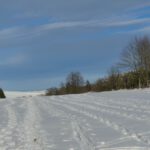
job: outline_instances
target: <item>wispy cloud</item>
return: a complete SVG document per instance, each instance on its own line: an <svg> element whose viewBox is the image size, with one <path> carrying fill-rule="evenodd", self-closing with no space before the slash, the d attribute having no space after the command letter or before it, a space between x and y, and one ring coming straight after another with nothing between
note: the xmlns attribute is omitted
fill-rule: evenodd
<svg viewBox="0 0 150 150"><path fill-rule="evenodd" d="M124 26L140 24L145 23L150 23L150 18L140 18L130 19L130 18L125 20L124 21L122 17L118 18L109 18L101 20L92 20L80 21L62 22L52 23L41 25L36 28L35 29L36 32L52 30L67 28L84 27L105 27L105 28L107 27Z"/></svg>
<svg viewBox="0 0 150 150"><path fill-rule="evenodd" d="M132 18L127 19L127 17L124 21L124 19L120 17L116 18L118 17L114 18L108 18L101 20L95 20L77 21L68 21L52 23L45 24L33 27L15 27L3 29L0 30L0 35L1 39L5 39L17 37L19 38L22 37L27 37L32 35L33 36L43 32L43 33L48 31L61 29L70 28L86 27L88 28L97 27L102 28L117 27L133 25L143 24L146 23L150 23L150 18L140 18L130 19Z"/></svg>

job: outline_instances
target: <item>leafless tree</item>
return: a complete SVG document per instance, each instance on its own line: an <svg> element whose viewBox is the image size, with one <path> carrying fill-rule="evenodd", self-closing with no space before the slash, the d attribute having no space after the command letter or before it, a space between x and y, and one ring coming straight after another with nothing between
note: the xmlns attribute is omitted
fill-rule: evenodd
<svg viewBox="0 0 150 150"><path fill-rule="evenodd" d="M139 87L141 87L140 83L142 71L146 71L147 85L148 83L148 73L150 70L150 40L146 35L145 37L139 38L135 37L135 39L129 43L129 44L125 50L123 52L121 56L121 60L119 64L120 67L126 68L131 71L135 71L135 72L139 73Z"/></svg>
<svg viewBox="0 0 150 150"><path fill-rule="evenodd" d="M119 76L120 75L119 70L117 66L112 66L108 71L108 76L109 84L111 85L109 85L111 89L115 89L113 90L117 89L117 87Z"/></svg>
<svg viewBox="0 0 150 150"><path fill-rule="evenodd" d="M66 85L67 87L70 91L70 93L76 93L80 91L80 86L81 88L84 84L84 80L82 76L79 72L71 72L67 77L66 81Z"/></svg>

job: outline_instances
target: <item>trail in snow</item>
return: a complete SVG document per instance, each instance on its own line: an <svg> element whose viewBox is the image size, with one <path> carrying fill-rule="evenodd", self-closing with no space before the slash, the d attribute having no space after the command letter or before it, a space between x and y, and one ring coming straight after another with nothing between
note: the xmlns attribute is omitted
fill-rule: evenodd
<svg viewBox="0 0 150 150"><path fill-rule="evenodd" d="M149 150L150 148L150 92L147 90L135 90L131 91L122 91L98 93L90 93L78 95L56 96L46 97L33 95L29 92L27 96L22 96L19 92L19 97L8 98L8 99L0 101L0 150Z"/></svg>

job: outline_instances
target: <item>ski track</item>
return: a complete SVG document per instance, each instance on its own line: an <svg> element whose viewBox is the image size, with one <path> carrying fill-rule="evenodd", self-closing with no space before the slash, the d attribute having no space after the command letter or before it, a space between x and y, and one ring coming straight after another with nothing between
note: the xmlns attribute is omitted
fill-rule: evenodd
<svg viewBox="0 0 150 150"><path fill-rule="evenodd" d="M92 93L78 95L56 96L47 97L41 96L27 96L3 100L0 101L0 150L149 150L150 148L150 102L149 98L150 94L149 92L142 92L134 91L130 92L126 91L124 92L120 92ZM138 96L134 95L138 94Z"/></svg>
<svg viewBox="0 0 150 150"><path fill-rule="evenodd" d="M97 120L101 123L102 123L109 127L114 129L114 130L118 131L129 139L131 138L137 141L137 142L141 142L148 146L149 148L150 144L150 141L148 137L147 139L144 135L144 133L135 133L134 131L130 130L127 128L123 127L123 125L117 124L117 123L110 120L106 118L99 116L96 115L90 112L89 109L101 111L99 112L108 112L112 114L119 115L121 115L120 113L118 114L119 113L114 113L110 111L98 109L95 107L88 105L82 104L82 103L78 101L79 102L67 102L64 100L60 99L58 100L54 100L53 104L58 105L60 105L71 111L77 112L84 115ZM106 146L106 143L102 143L102 145L100 146L96 146L99 148L106 147L108 146L108 142ZM132 119L136 119L138 118L131 117L125 116L127 115L123 115L122 116ZM78 106L82 107L79 109L77 109L77 105ZM111 143L111 145L115 144L117 143ZM141 120L143 119L138 119ZM110 146L110 143L109 144Z"/></svg>
<svg viewBox="0 0 150 150"><path fill-rule="evenodd" d="M25 109L24 115L21 121L18 120L21 119L16 117L19 116L19 112L15 112L14 108L17 107L14 105L18 105L17 102L17 100L12 100L10 103L12 104L6 104L4 108L5 111L6 109L7 115L7 121L6 126L0 129L0 150L45 150L49 150L50 148L50 146L48 142L47 144L47 139L45 136L45 131L40 126L40 113L39 113L35 103L33 99L28 98L28 100L23 100L21 104Z"/></svg>
<svg viewBox="0 0 150 150"><path fill-rule="evenodd" d="M15 141L13 141L12 137L14 128L15 128L17 124L16 120L16 116L14 111L11 107L11 105L7 105L3 108L6 109L8 118L7 117L8 121L7 119L7 125L5 127L1 128L0 133L0 145L1 149L13 149L15 146ZM7 144L8 143L10 144Z"/></svg>
<svg viewBox="0 0 150 150"><path fill-rule="evenodd" d="M125 128L124 128L120 125L110 121L110 120L107 119L102 117L97 117L99 116L94 115L87 111L80 110L66 104L60 104L55 102L52 104L60 105L71 111L77 112L82 114L93 119L95 119L99 121L99 122L104 124L109 127L114 129L114 130L118 131L122 134L128 136L125 138L132 138L138 141L138 142L142 142L147 144L145 145L149 145L149 141L143 137L142 136L141 134L137 135L136 133L132 132ZM100 147L100 145L96 147L100 148L109 146L105 143L102 143ZM110 145L116 144L116 143L117 142L113 143Z"/></svg>
<svg viewBox="0 0 150 150"><path fill-rule="evenodd" d="M27 107L28 109L22 126L24 133L23 132L24 138L24 145L19 148L21 149L28 150L32 149L33 150L44 150L48 148L46 148L47 144L45 140L44 142L44 138L41 133L44 131L42 130L41 129L39 124L40 120L39 113L35 106L34 100L33 102L30 98L29 100L27 100L28 105Z"/></svg>
<svg viewBox="0 0 150 150"><path fill-rule="evenodd" d="M147 116L141 117L135 114L131 114L131 113L129 114L125 112L122 113L122 111L119 111L123 109L119 108L119 110L108 109L109 106L107 106L103 104L95 103L93 101L93 104L96 104L92 106L91 104L85 104L85 102L78 102L80 103L74 102L68 102L71 104L77 105L82 107L94 110L105 113L108 113L112 115L118 115L118 116L130 119L133 119L141 121L147 121L149 122L150 117ZM107 108L105 108L101 106L105 106ZM127 108L126 111L128 110Z"/></svg>

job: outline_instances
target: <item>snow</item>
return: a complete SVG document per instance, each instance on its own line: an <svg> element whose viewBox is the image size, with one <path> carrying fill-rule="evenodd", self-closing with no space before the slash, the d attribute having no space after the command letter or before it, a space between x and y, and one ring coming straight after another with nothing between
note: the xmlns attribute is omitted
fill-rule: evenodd
<svg viewBox="0 0 150 150"><path fill-rule="evenodd" d="M45 91L33 91L29 92L31 91L27 92L17 91L18 92L14 91L5 91L5 93L8 99L9 98L22 97L26 97L26 96L30 97L33 96L44 95Z"/></svg>
<svg viewBox="0 0 150 150"><path fill-rule="evenodd" d="M56 96L47 97L40 95L44 92L6 92L7 99L0 100L0 150L149 150L150 148L150 89L140 90L125 90L97 93L89 93L76 95Z"/></svg>

